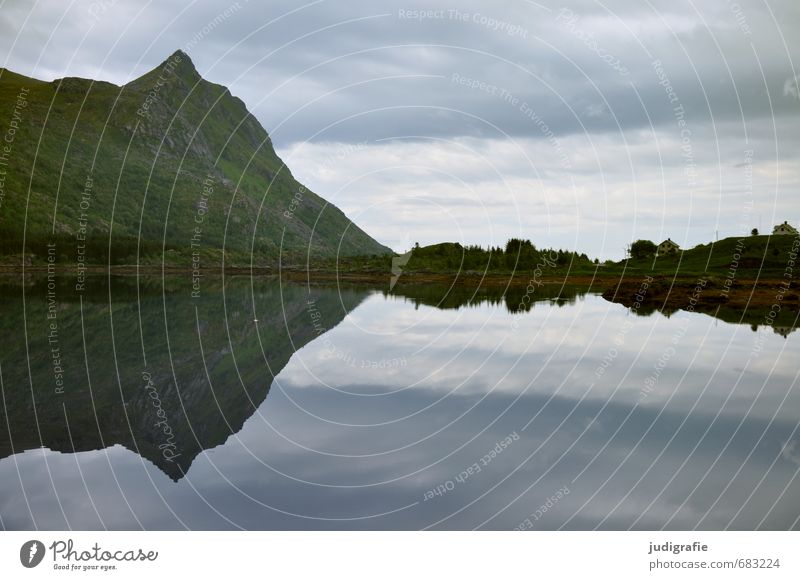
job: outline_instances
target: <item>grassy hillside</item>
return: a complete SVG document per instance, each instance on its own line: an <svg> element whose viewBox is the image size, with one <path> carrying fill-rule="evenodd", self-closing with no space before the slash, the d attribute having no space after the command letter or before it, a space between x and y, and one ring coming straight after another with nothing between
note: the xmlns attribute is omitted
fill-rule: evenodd
<svg viewBox="0 0 800 580"><path fill-rule="evenodd" d="M410 281L409 276L417 273L422 279L430 275L511 276L519 282L526 282L532 275L538 277L573 277L601 279L650 275L666 278L694 278L698 277L746 279L781 279L800 249L800 240L791 236L749 236L740 238L727 238L714 243L700 245L675 254L657 257L653 256L602 263L578 252L538 248L527 240L512 239L503 247L464 246L458 243L442 243L416 248L402 256L346 257L319 262L320 269L348 273L376 273L398 275L401 281Z"/></svg>
<svg viewBox="0 0 800 580"><path fill-rule="evenodd" d="M746 236L739 238L733 237L724 239L714 243L703 244L676 254L657 257L648 257L620 263L616 267L626 267L628 271L652 272L664 275L699 276L705 273L714 275L727 276L733 271L740 277L782 277L787 266L800 246L795 236Z"/></svg>
<svg viewBox="0 0 800 580"><path fill-rule="evenodd" d="M282 252L283 260L300 261L309 252L313 258L347 255L385 254L391 252L352 223L340 210L298 183L277 155L266 132L239 99L222 86L203 80L186 54L178 51L153 71L124 86L76 78L43 82L0 69L0 135L12 138L4 151L0 146L0 254L5 264L44 260L48 243L55 244L53 252L63 264L77 263L82 252L89 263L131 263L169 263L192 267L192 257L206 267L220 264L224 250L227 263L249 264L252 251L256 265L274 265Z"/></svg>
<svg viewBox="0 0 800 580"><path fill-rule="evenodd" d="M781 278L800 248L800 241L792 236L748 236L740 238L726 238L715 243L703 244L679 253L657 257L653 256L600 264L583 254L568 251L537 248L526 240L510 240L505 247L483 249L475 246L466 247L456 243L445 243L413 249L401 267L403 272L518 273L523 275L538 271L542 276L555 275L605 275L618 276L624 273L644 273L667 277L672 276L691 277L704 275L726 277L733 271L738 278L773 277Z"/></svg>

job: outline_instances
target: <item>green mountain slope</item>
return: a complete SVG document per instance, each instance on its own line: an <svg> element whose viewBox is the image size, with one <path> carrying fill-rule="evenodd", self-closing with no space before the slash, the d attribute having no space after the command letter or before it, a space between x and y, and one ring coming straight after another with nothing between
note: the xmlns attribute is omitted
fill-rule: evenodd
<svg viewBox="0 0 800 580"><path fill-rule="evenodd" d="M0 253L6 263L19 263L24 251L27 260L42 261L47 255L47 243L56 243L51 251L61 263L108 263L131 263L167 263L190 266L198 262L206 268L220 264L224 250L226 263L250 264L274 265L278 259L300 262L309 254L313 258L391 253L350 221L340 210L298 183L273 149L268 134L242 102L222 86L203 80L187 55L179 50L153 71L124 86L76 78L43 82L0 69Z"/></svg>

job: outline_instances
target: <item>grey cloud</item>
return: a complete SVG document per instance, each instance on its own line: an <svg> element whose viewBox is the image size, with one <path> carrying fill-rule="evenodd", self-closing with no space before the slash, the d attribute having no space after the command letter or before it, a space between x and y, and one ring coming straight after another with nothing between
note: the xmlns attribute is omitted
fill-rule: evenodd
<svg viewBox="0 0 800 580"><path fill-rule="evenodd" d="M80 2L66 11L64 22L56 28L60 4L39 6L23 29L25 10L19 6L4 17L4 28L21 30L20 40L12 51L6 39L10 67L28 73L41 57L37 72L52 75L80 74L102 70L107 77L120 83L157 65L161 59L217 23L192 47L191 54L203 74L237 91L269 127L282 126L275 134L277 144L312 138L346 141L412 134L443 136L490 135L498 131L539 138L541 132L501 96L451 82L454 74L504 90L535 110L554 133L601 132L671 122L672 108L651 63L658 58L687 113L697 121L791 115L797 113L797 100L784 96L786 79L794 76L789 59L800 56L792 43L787 53L768 14L753 3L743 2L741 12L750 32L746 36L730 7L706 7L696 16L688 4L656 3L655 11L637 3L613 2L604 9L590 2L570 2L567 8L552 2L550 11L517 1L489 7L480 2L322 2L307 6L296 2L272 2L269 6L241 1L228 4L197 2L189 9L181 2L160 3L140 13L132 3L110 2L104 12L94 8L98 3ZM788 1L773 5L785 36L800 19L797 9ZM122 36L112 23L121 16L130 18L130 27ZM432 9L437 17L422 20L399 16ZM46 52L37 54L44 33L52 34ZM423 109L367 113L373 110L405 106ZM282 125L287 117L314 99L320 99ZM467 22L450 15L454 9L468 16ZM623 62L625 75L608 62ZM78 42L88 30L87 41L78 49ZM602 107L606 114L584 114ZM400 79L377 80L385 76L406 76ZM435 78L407 78L412 75L431 75ZM523 31L510 35L502 27ZM442 107L458 111L444 115ZM351 122L342 119L364 114Z"/></svg>

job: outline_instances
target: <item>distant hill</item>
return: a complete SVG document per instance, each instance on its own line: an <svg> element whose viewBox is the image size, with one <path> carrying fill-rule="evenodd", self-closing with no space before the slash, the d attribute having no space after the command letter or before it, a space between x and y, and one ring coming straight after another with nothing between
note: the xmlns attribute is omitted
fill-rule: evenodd
<svg viewBox="0 0 800 580"><path fill-rule="evenodd" d="M308 252L312 258L392 253L353 223L340 210L300 184L277 155L267 133L242 102L222 86L203 80L187 54L178 51L149 73L121 87L105 82L74 78L45 82L0 69L0 138L11 137L0 145L0 252L4 263L18 263L23 251L41 261L47 255L47 244L54 242L58 262L75 263L81 250L89 262L106 263L110 255L112 263L134 263L139 251L142 262L161 263L163 246L166 261L188 265L193 254L205 267L220 263L224 247L227 262L249 263L252 249L255 264L274 265L282 252L284 261L302 261Z"/></svg>
<svg viewBox="0 0 800 580"><path fill-rule="evenodd" d="M687 275L699 275L705 273L724 277L734 271L738 277L777 276L782 277L786 268L797 256L792 257L799 247L796 236L782 235L748 236L726 238L713 243L701 244L693 248L655 258L651 257L629 260L620 264L635 269L660 273Z"/></svg>

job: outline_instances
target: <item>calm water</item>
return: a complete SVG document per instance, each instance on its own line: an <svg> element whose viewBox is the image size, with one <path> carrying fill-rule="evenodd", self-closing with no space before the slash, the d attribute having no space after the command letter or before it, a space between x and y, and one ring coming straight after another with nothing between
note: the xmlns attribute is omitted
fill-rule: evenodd
<svg viewBox="0 0 800 580"><path fill-rule="evenodd" d="M0 418L0 523L4 529L460 529L797 528L800 511L800 390L797 386L800 333L726 322L703 313L637 316L624 307L578 289L541 288L534 293L533 308L519 308L521 295L448 293L446 288L418 287L389 295L383 288L290 285L276 280L204 279L193 298L191 285L181 280L99 278L78 294L68 279L48 287L45 278L4 284L0 367L4 412Z"/></svg>

